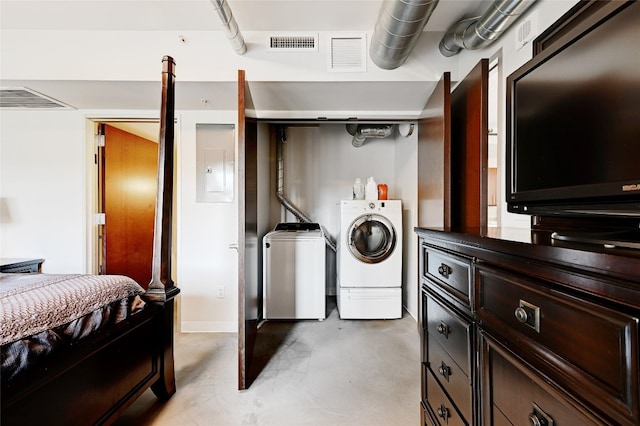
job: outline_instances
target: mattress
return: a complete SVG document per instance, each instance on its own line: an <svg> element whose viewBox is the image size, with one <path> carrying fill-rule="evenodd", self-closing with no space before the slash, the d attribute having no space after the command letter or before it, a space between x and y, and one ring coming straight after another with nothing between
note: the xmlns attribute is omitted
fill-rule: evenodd
<svg viewBox="0 0 640 426"><path fill-rule="evenodd" d="M144 302L141 297L145 290L130 278L119 275L86 275L80 274L66 275L44 274L8 274L0 273L0 326L1 374L3 382L19 375L63 347L92 335L108 327L119 323L144 308Z"/></svg>

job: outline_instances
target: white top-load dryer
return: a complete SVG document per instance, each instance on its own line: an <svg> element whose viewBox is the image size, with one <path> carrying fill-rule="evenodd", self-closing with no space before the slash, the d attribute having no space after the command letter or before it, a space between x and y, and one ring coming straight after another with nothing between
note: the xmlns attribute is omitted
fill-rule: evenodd
<svg viewBox="0 0 640 426"><path fill-rule="evenodd" d="M402 206L401 200L343 200L340 204L340 232L338 244L337 263L338 286L337 292L340 317L344 319L385 319L400 318L402 314Z"/></svg>
<svg viewBox="0 0 640 426"><path fill-rule="evenodd" d="M322 320L326 318L326 255L325 236L319 224L315 223L280 223L263 238L263 309L264 319L315 319Z"/></svg>

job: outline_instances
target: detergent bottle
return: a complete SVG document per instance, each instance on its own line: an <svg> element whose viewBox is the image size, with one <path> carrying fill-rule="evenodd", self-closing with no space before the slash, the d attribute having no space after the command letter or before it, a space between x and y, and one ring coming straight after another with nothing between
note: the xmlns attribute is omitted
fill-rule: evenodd
<svg viewBox="0 0 640 426"><path fill-rule="evenodd" d="M377 200L378 198L378 189L377 184L374 179L373 177L368 177L367 182L365 186L365 199L368 200Z"/></svg>
<svg viewBox="0 0 640 426"><path fill-rule="evenodd" d="M356 178L355 182L353 186L353 199L356 200L364 200L365 196L365 188L360 178Z"/></svg>

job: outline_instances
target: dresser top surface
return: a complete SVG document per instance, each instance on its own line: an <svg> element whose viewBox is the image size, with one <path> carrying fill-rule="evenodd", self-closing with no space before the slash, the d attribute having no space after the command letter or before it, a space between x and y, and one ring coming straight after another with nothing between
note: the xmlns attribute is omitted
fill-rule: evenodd
<svg viewBox="0 0 640 426"><path fill-rule="evenodd" d="M594 277L602 277L602 282L607 282L607 286L601 286L593 291L606 297L616 295L616 298L632 298L626 301L635 306L640 306L640 250L619 248L611 248L581 243L571 243L553 240L549 232L523 229L493 228L483 231L476 229L455 232L451 232L440 229L429 229L416 227L415 232L429 243L445 250L471 257L486 260L510 259L525 265L532 261L569 271L577 276L587 274Z"/></svg>

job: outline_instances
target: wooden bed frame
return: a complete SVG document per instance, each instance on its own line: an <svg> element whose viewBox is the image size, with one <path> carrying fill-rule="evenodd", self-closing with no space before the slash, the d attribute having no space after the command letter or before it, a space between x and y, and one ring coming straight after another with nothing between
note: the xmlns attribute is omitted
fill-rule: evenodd
<svg viewBox="0 0 640 426"><path fill-rule="evenodd" d="M147 303L143 311L120 323L114 328L84 340L62 351L35 370L2 385L1 393L1 425L35 424L39 423L69 425L110 424L147 389L151 388L159 399L165 400L175 393L173 346L174 297L180 292L171 280L171 241L174 152L174 60L166 55L163 60L157 198L152 267L152 279L148 289L143 297Z"/></svg>

